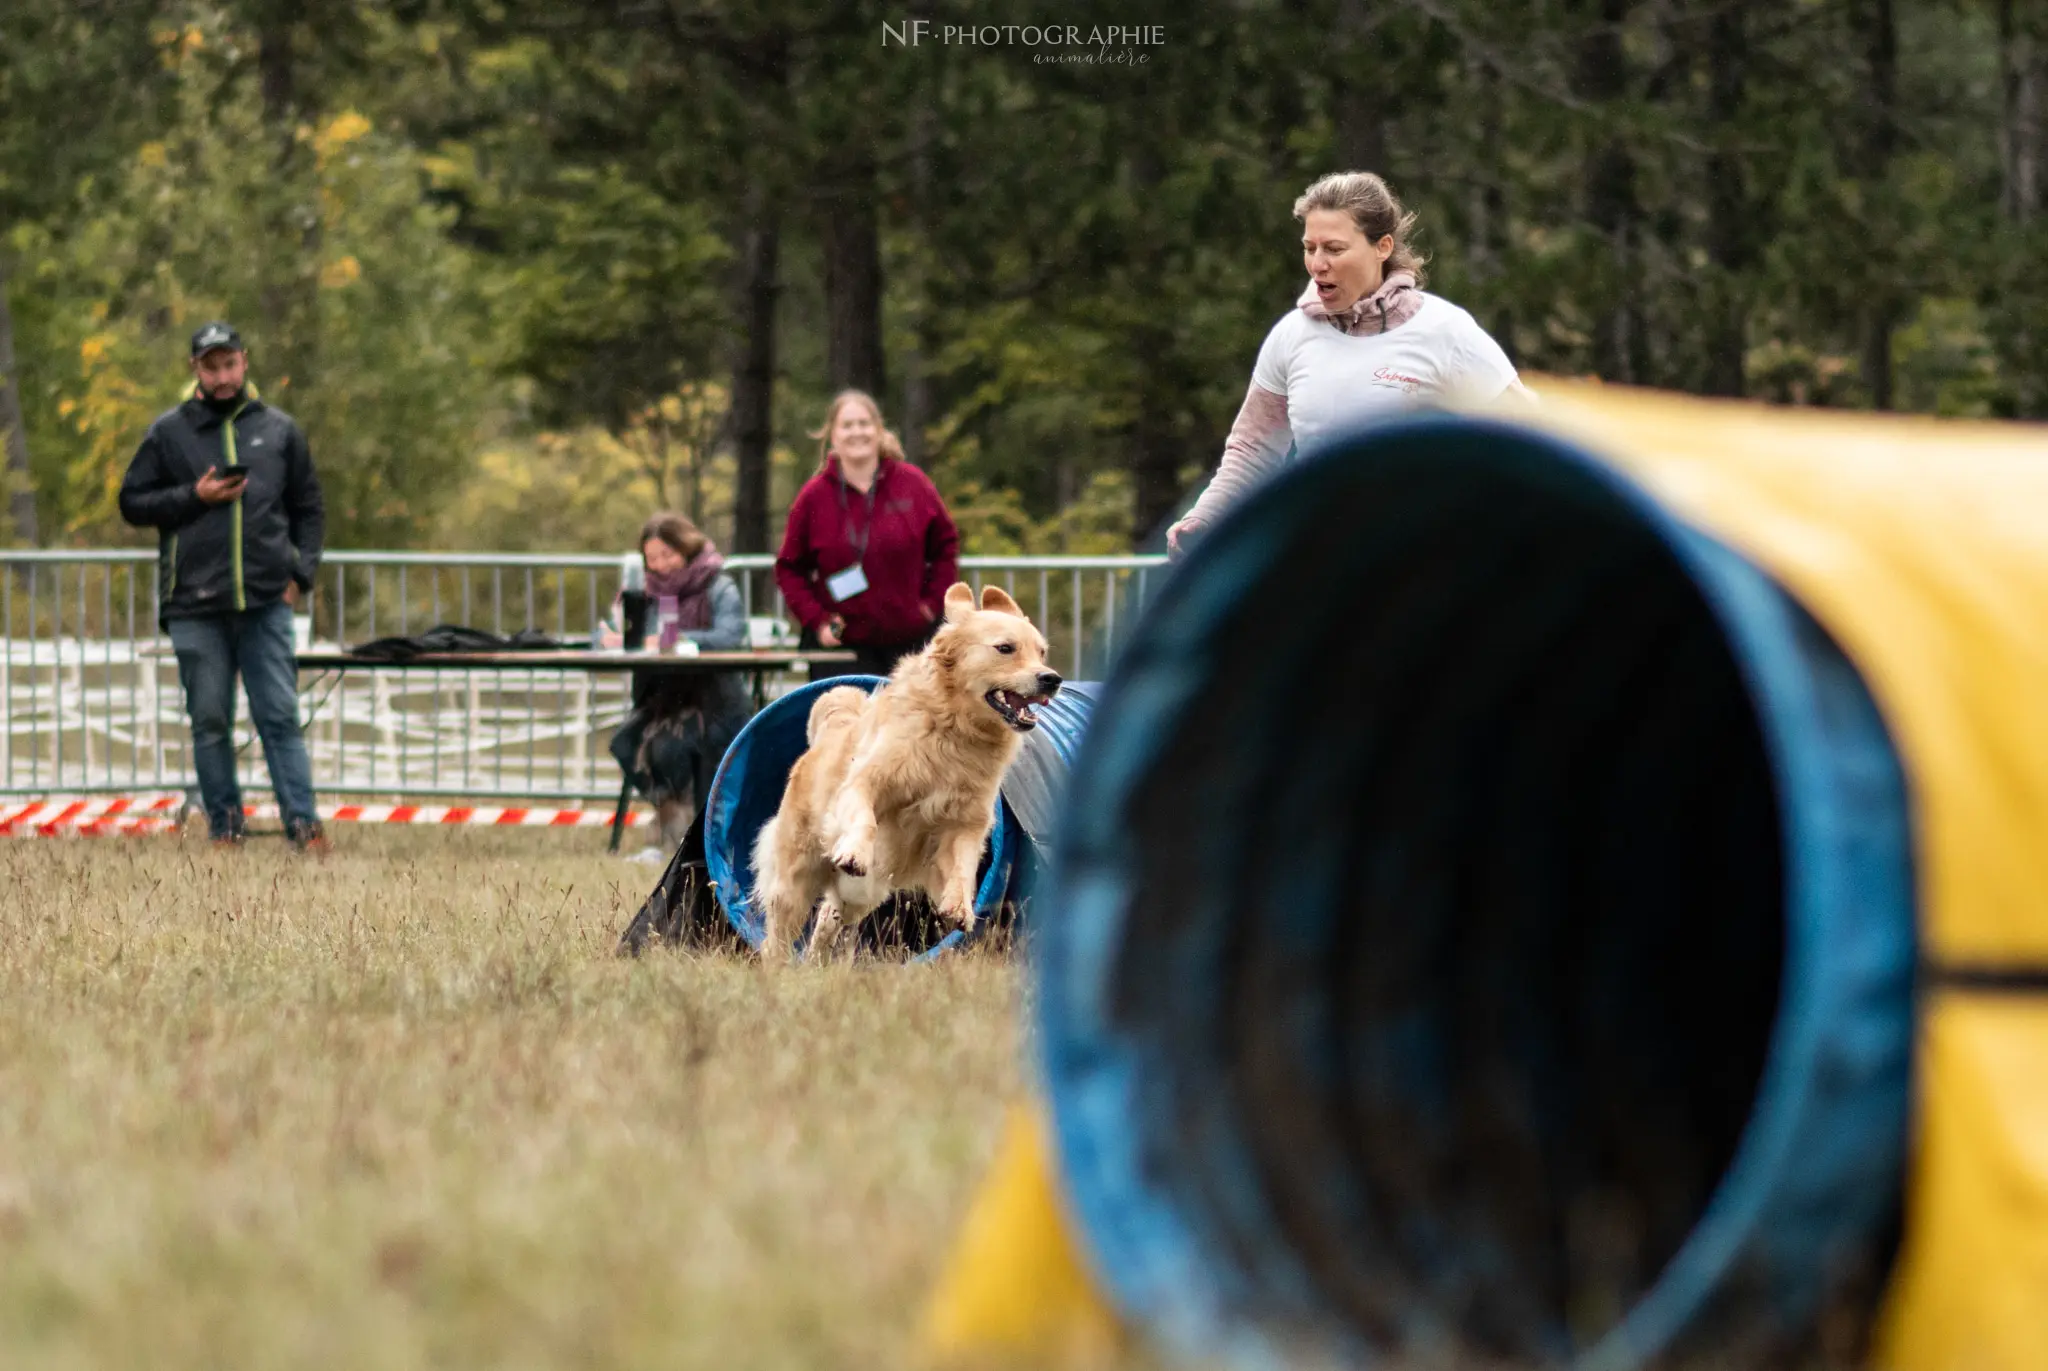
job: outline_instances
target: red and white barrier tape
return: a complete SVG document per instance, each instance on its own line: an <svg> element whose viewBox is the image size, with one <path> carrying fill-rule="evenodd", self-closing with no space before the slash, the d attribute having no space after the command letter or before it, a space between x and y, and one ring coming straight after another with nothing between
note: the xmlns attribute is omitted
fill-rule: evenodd
<svg viewBox="0 0 2048 1371"><path fill-rule="evenodd" d="M185 797L180 793L136 796L63 796L25 803L0 803L0 836L85 836L146 834L175 829ZM613 817L610 811L511 807L335 804L318 807L324 821L351 823L562 827L609 826ZM244 806L247 817L273 819L279 816L275 804ZM625 819L628 826L644 825L653 817L646 810L632 810Z"/></svg>
<svg viewBox="0 0 2048 1371"><path fill-rule="evenodd" d="M107 833L136 834L162 831L175 827L182 794L144 796L55 797L26 803L0 803L0 836L50 836L74 833L91 837Z"/></svg>

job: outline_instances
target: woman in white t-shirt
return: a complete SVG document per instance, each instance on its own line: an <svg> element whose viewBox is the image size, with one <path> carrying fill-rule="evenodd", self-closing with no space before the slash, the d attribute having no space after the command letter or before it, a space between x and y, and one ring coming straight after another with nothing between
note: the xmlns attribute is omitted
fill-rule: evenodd
<svg viewBox="0 0 2048 1371"><path fill-rule="evenodd" d="M1456 399L1487 400L1511 389L1527 396L1507 355L1464 309L1421 290L1426 261L1409 242L1415 220L1376 173L1350 172L1327 175L1308 187L1292 209L1303 225L1304 262L1312 280L1292 311L1274 325L1261 347L1244 404L1226 441L1220 467L1192 510L1168 532L1169 545L1176 552L1254 485L1288 459L1290 452L1377 414L1396 413Z"/></svg>

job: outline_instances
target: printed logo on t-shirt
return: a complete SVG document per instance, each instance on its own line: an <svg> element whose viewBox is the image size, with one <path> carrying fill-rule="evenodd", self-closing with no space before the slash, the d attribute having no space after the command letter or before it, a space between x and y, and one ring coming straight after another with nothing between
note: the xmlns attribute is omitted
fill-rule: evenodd
<svg viewBox="0 0 2048 1371"><path fill-rule="evenodd" d="M1390 367L1382 366L1374 371L1373 377L1376 384L1400 389L1409 394L1416 394L1425 383L1419 378L1403 374Z"/></svg>

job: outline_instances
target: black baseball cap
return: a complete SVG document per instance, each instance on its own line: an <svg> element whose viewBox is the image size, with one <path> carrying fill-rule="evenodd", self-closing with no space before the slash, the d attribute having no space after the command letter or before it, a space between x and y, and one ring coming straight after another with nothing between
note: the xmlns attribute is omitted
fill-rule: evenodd
<svg viewBox="0 0 2048 1371"><path fill-rule="evenodd" d="M239 351L245 350L238 332L228 322L216 321L203 325L192 335L190 356L196 358L209 351L223 348Z"/></svg>

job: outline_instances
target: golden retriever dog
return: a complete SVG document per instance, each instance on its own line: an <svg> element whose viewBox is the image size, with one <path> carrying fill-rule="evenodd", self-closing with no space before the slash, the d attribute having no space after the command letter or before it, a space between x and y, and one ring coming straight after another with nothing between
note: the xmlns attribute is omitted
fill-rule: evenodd
<svg viewBox="0 0 2048 1371"><path fill-rule="evenodd" d="M814 702L807 723L808 748L788 777L778 812L755 839L753 864L765 926L763 960L784 960L815 905L818 911L810 946L829 954L843 932L852 930L896 891L924 891L944 920L966 931L974 925L977 865L990 832L1000 781L1037 719L1033 710L1057 692L1063 679L1046 667L1047 642L1007 593L987 586L977 604L971 586L957 582L946 593L944 621L927 648L899 663L886 685L871 694L851 685L826 691Z"/></svg>

